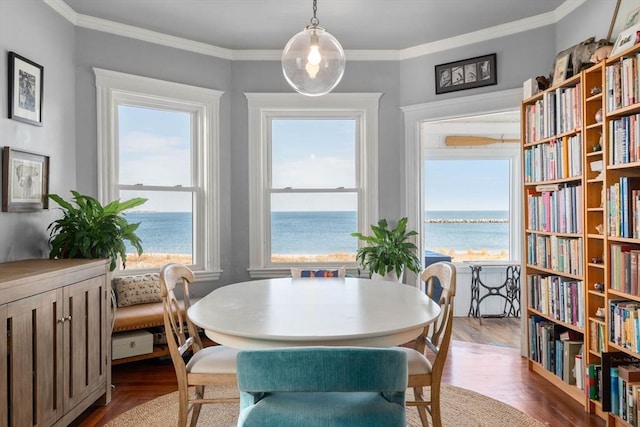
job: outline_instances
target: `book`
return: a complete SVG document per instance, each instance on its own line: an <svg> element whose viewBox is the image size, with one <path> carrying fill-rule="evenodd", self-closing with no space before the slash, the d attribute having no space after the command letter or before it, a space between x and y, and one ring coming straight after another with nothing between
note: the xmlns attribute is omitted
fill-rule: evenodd
<svg viewBox="0 0 640 427"><path fill-rule="evenodd" d="M589 399L594 400L600 400L600 387L599 374L601 370L601 365L589 364L585 372L585 392Z"/></svg>
<svg viewBox="0 0 640 427"><path fill-rule="evenodd" d="M575 367L576 355L581 354L583 347L583 341L561 341L563 344L562 349L563 353L562 364L563 362L562 371L562 377L563 381L571 385L576 385Z"/></svg>
<svg viewBox="0 0 640 427"><path fill-rule="evenodd" d="M627 365L637 363L638 359L625 353L616 351L614 352L605 352L601 353L601 362L600 399L602 406L602 410L605 412L612 412L611 406L612 404L612 380L611 378L612 368L616 368L621 365ZM617 376L616 378L616 384L615 393L618 394L617 381Z"/></svg>

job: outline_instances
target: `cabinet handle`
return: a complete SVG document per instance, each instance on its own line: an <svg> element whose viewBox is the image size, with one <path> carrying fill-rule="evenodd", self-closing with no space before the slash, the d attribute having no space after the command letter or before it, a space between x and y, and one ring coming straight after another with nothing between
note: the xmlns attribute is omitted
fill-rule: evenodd
<svg viewBox="0 0 640 427"><path fill-rule="evenodd" d="M65 317L65 320L70 321L72 320L72 316L70 315L69 315Z"/></svg>
<svg viewBox="0 0 640 427"><path fill-rule="evenodd" d="M62 323L66 321L71 321L72 317L73 316L69 315L58 319L58 323Z"/></svg>

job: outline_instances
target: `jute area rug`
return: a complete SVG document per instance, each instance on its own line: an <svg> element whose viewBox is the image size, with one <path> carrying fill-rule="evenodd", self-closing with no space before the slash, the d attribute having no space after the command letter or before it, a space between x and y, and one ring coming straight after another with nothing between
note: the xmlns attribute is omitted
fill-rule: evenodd
<svg viewBox="0 0 640 427"><path fill-rule="evenodd" d="M514 408L506 404L472 391L448 385L442 385L442 407L443 423L445 427L544 427L545 425ZM122 414L106 425L108 427L137 427L142 425L157 427L175 427L177 422L177 391L160 397L140 405ZM239 409L238 404L209 404L203 406L197 426L223 427L235 426ZM408 407L407 412L408 427L422 427L416 409ZM219 387L209 393L224 396L237 396L237 390L233 387Z"/></svg>

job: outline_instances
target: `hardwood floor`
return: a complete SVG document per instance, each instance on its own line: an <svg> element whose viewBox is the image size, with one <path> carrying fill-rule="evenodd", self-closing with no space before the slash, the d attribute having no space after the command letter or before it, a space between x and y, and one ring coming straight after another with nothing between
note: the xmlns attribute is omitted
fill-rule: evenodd
<svg viewBox="0 0 640 427"><path fill-rule="evenodd" d="M526 359L520 357L520 338L519 319L483 319L481 325L478 320L461 317L454 320L454 339L444 374L444 382L478 392L504 402L546 423L550 427L605 427L605 421L596 416L585 413L583 407L537 375L528 371ZM174 371L170 360L159 359L114 366L112 381L114 386L112 401L109 405L92 407L84 413L71 425L77 427L100 426L137 405L177 389Z"/></svg>

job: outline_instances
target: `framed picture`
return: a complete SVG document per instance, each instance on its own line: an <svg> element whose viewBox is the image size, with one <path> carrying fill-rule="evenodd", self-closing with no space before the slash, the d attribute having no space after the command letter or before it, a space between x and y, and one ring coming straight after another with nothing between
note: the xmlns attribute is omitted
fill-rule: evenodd
<svg viewBox="0 0 640 427"><path fill-rule="evenodd" d="M638 0L617 0L616 7L615 7L607 37L607 40L614 42L622 30L627 29L640 22L640 9Z"/></svg>
<svg viewBox="0 0 640 427"><path fill-rule="evenodd" d="M435 66L435 80L436 94L440 94L455 91L497 84L496 53L477 57L438 65Z"/></svg>
<svg viewBox="0 0 640 427"><path fill-rule="evenodd" d="M37 211L48 208L49 162L49 157L43 155L15 149L8 147L3 147L2 152L2 212L28 212Z"/></svg>
<svg viewBox="0 0 640 427"><path fill-rule="evenodd" d="M556 60L554 68L554 72L553 76L552 85L557 85L563 81L567 78L567 74L571 53L566 54L561 56Z"/></svg>
<svg viewBox="0 0 640 427"><path fill-rule="evenodd" d="M8 92L9 108L9 118L31 124L35 125L42 126L43 78L44 67L13 52L9 52Z"/></svg>
<svg viewBox="0 0 640 427"><path fill-rule="evenodd" d="M617 54L631 47L637 43L639 35L640 29L640 24L636 24L621 31L617 38L609 57Z"/></svg>

